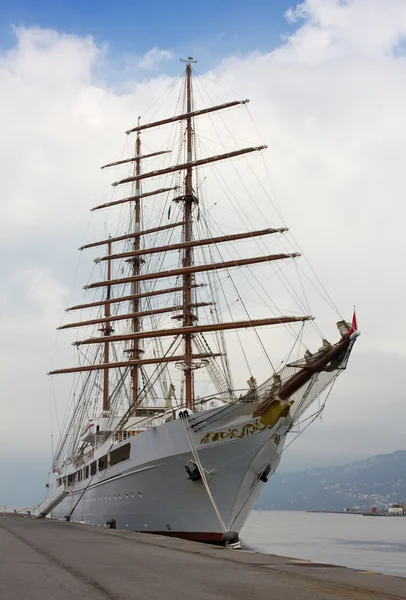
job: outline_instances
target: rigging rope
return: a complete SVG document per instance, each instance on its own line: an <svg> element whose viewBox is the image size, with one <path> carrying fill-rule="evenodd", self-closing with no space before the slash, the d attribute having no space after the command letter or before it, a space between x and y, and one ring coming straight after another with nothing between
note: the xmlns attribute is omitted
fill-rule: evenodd
<svg viewBox="0 0 406 600"><path fill-rule="evenodd" d="M239 171L233 162L232 166L242 185L265 222L267 221L251 192L247 187L245 181L242 179L240 169ZM251 171L265 193L266 196L273 206L282 222L285 224L281 216L280 212L277 208L262 184L247 157L243 157L248 167ZM280 275L284 277L285 281L284 286L288 285L292 293L296 298L300 306L302 303L293 287L281 271L280 265L273 265L274 270L278 269L280 271ZM235 140L232 132L221 114L219 116L222 123L230 135L231 139ZM312 325L318 332L323 339L324 336L317 324L313 321ZM305 256L306 263L307 262L323 288L326 294L327 293L324 287L323 287L314 270ZM246 214L235 196L234 198L244 215L249 221L249 217ZM331 304L342 320L342 317L330 298ZM303 254L294 237L291 236L299 250ZM203 85L203 89L207 97L209 98L209 94ZM260 247L261 242L256 240L256 244ZM247 107L246 108L252 121L252 117ZM214 126L211 114L209 118ZM269 174L267 169L268 179L270 179ZM282 241L282 246L286 248ZM267 165L263 159L265 166ZM212 167L217 171L216 167ZM224 144L221 145L225 148ZM241 110L240 117L242 112ZM319 294L320 290L318 290Z"/></svg>
<svg viewBox="0 0 406 600"><path fill-rule="evenodd" d="M225 525L212 493L209 486L206 475L206 472L203 467L194 442L187 415L184 415L182 418L185 428L186 435L188 439L193 457L198 468L205 488L223 531L225 533L228 531Z"/></svg>

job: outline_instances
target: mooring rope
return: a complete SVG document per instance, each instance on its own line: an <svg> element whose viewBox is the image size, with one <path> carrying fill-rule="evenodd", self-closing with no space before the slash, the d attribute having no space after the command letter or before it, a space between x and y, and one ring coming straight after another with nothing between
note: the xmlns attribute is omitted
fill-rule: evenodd
<svg viewBox="0 0 406 600"><path fill-rule="evenodd" d="M187 417L186 415L182 417L184 424L186 433L191 449L193 457L198 468L204 485L214 510L217 516L224 533L228 531L225 525L220 512L211 491L207 480L206 473L203 467L194 442L193 437L188 421Z"/></svg>

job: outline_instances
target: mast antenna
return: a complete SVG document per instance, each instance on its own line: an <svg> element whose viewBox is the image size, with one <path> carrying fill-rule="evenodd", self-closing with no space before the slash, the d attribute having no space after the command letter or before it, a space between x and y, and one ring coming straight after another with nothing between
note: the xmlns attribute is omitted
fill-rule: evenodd
<svg viewBox="0 0 406 600"><path fill-rule="evenodd" d="M197 63L197 60L194 60L193 57L188 57L188 59L179 59L183 62L187 63L187 65L190 65L192 63Z"/></svg>

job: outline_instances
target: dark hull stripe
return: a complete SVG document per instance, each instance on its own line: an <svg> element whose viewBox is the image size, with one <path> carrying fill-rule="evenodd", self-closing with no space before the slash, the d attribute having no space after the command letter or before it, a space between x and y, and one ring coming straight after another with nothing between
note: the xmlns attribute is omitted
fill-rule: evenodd
<svg viewBox="0 0 406 600"><path fill-rule="evenodd" d="M166 530L164 531L142 531L142 533L152 534L179 538L191 541L201 542L215 544L222 544L222 538L223 534L220 532L197 532L175 531L170 531Z"/></svg>

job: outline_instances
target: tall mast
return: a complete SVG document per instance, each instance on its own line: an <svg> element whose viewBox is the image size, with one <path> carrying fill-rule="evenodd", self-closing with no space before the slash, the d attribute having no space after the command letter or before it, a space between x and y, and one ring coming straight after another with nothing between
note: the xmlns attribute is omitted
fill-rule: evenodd
<svg viewBox="0 0 406 600"><path fill-rule="evenodd" d="M104 349L104 359L98 364L91 364L56 370L49 374L58 374L103 370L104 383L103 394L103 412L110 411L108 372L112 369L131 368L132 393L130 403L130 414L136 413L140 400L141 375L144 365L156 365L173 362L182 365L186 408L194 408L194 369L199 367L198 360L220 356L211 352L193 354L194 337L203 334L229 330L253 328L312 320L311 316L283 316L237 321L197 324L196 308L210 304L193 301L193 289L205 284L196 284L196 273L206 272L296 258L298 253L283 253L241 258L227 261L194 264L194 248L285 232L287 228L272 228L194 240L193 229L193 210L198 200L193 188L193 169L199 167L264 150L266 146L247 147L211 156L197 158L193 150L195 133L193 127L195 117L245 104L248 100L235 101L194 111L192 92L192 63L197 62L190 57L185 62L184 98L186 105L184 113L141 125L138 118L138 126L126 131L137 134L133 156L108 163L103 168L118 166L130 163L134 165L132 175L111 183L115 187L130 183L135 184L129 196L96 206L91 210L99 210L126 203L130 206L132 227L128 233L111 238L88 243L82 246L80 250L107 245L107 254L96 259L96 263L107 261L107 276L105 280L93 282L85 286L87 290L104 286L107 291L106 298L70 307L68 311L104 306L104 317L92 318L66 324L61 329L101 324L102 336L76 341L75 346L98 344ZM141 131L181 121L186 123L186 155L183 162L151 170L141 168L142 160L171 152L169 150L161 150L141 155ZM183 218L176 222L143 229L141 225L142 217L141 200L155 197L174 191L179 192L174 201L183 203ZM179 356L169 352L162 356L143 356L145 339L174 338L183 343ZM182 264L176 268L152 270L142 269L143 257L177 250L181 252ZM174 317L182 319L179 327L144 330L142 319L147 316L167 313L182 310L181 314ZM170 174L177 174L185 170L185 179L180 186L160 188L142 193L141 180L154 179ZM141 237L182 226L181 240L165 245L141 243ZM175 293L182 292L181 302L160 308L144 310L142 299ZM109 349L112 343L130 343L128 360L110 361ZM112 279L111 261L124 259L130 262L130 275ZM165 287L149 289L149 285L142 282L173 278L177 278ZM113 334L112 323L116 321L129 321L124 333ZM112 245L127 240L132 244L128 252L112 251ZM121 305L130 302L130 308L127 313L119 312L111 316L111 304ZM131 285L131 291L126 287L119 296L111 297L111 288L118 285L122 286ZM295 378L295 389L306 377ZM308 364L301 370L309 369Z"/></svg>
<svg viewBox="0 0 406 600"><path fill-rule="evenodd" d="M137 334L140 330L140 317L136 316L140 311L140 300L139 296L140 290L140 282L135 280L132 286L132 293L134 296L132 303L132 307L134 316L132 320L132 332ZM141 192L141 184L138 178L135 183L134 233L138 233L141 229L141 201L139 197ZM132 406L134 411L137 404L139 389L139 366L133 366L132 371ZM135 173L138 177L141 173L141 141L140 132L137 132L136 147ZM140 359L140 343L139 339L134 339L132 357L134 361ZM142 259L136 256L132 259L133 269L133 275L136 276L140 274L140 267ZM135 236L132 249L136 252L140 250L140 236ZM140 125L140 117L137 124Z"/></svg>
<svg viewBox="0 0 406 600"><path fill-rule="evenodd" d="M183 240L185 243L191 241L193 237L192 225L193 193L193 172L192 165L186 169L185 187ZM184 336L185 389L185 399L187 408L192 409L194 401L193 386L192 357L192 334L185 332ZM188 327L192 326L194 322L195 316L192 311L192 289L193 273L186 273L183 277L183 326ZM186 113L190 114L192 110L191 64L194 61L192 57L188 57L186 64ZM193 159L192 142L193 133L192 128L192 117L188 116L186 120L186 135L187 163L192 163ZM184 254L183 267L191 267L193 263L193 251L191 247L185 247Z"/></svg>
<svg viewBox="0 0 406 600"><path fill-rule="evenodd" d="M109 392L109 372L107 368L103 374L103 413L107 413L110 409ZM114 331L109 320L105 324L101 330L104 336L110 336ZM109 352L109 341L104 342L104 363L110 363ZM104 310L104 315L106 319L109 319L111 315L111 304L106 302ZM107 259L107 280L111 281L111 260ZM111 286L107 286L107 290L106 299L109 300L111 293ZM107 252L110 253L113 244L110 241L107 246Z"/></svg>

